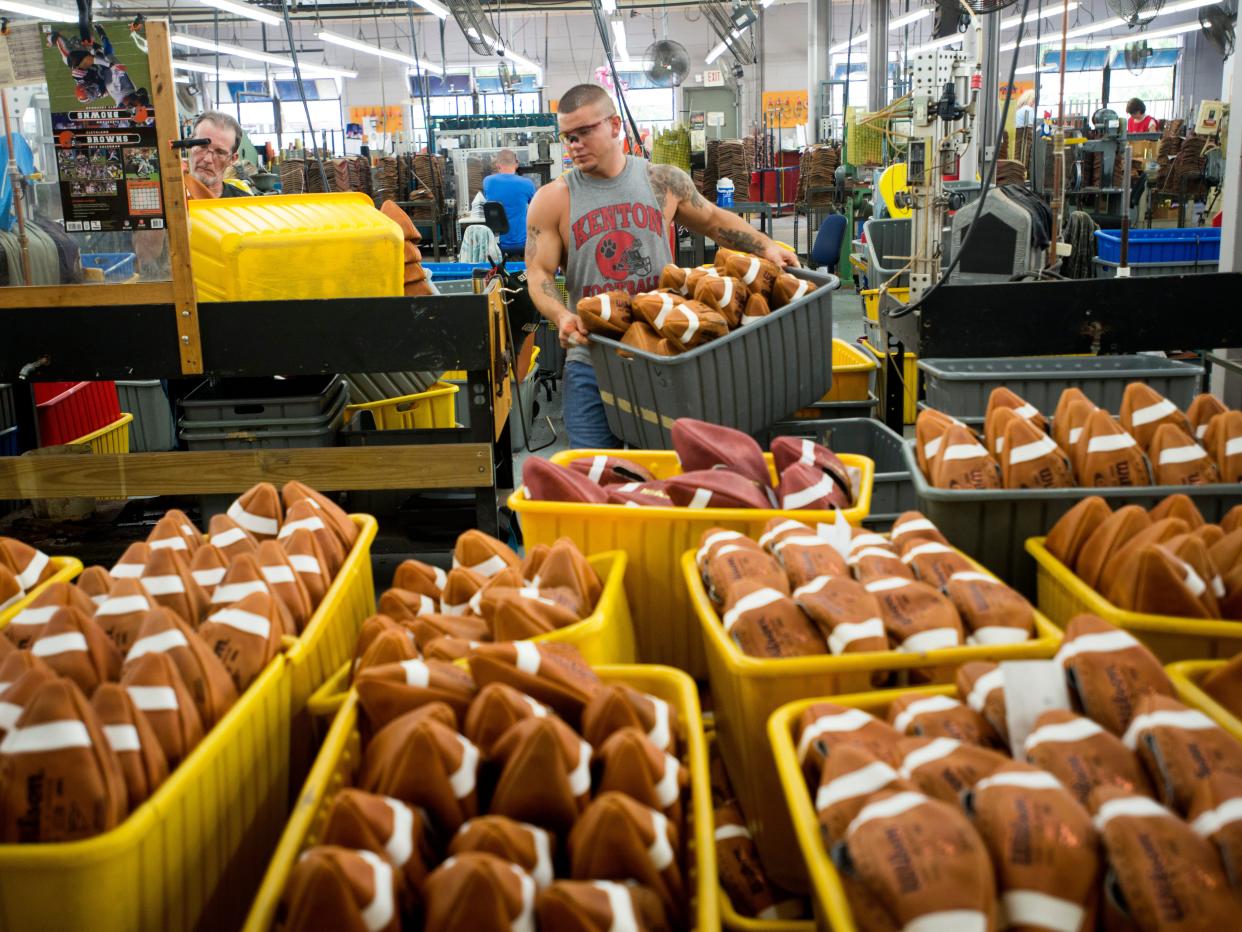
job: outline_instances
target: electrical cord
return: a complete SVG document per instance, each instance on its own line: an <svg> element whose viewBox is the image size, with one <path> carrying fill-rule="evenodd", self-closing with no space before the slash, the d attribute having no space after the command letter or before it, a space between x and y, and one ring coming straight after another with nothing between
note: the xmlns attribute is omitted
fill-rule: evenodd
<svg viewBox="0 0 1242 932"><path fill-rule="evenodd" d="M296 81L311 137L311 149L320 175L322 186L325 192L330 190L327 175L320 155L315 147L314 134L314 129L304 88L303 80L289 13L289 0L282 0L281 5L282 14Z"/></svg>
<svg viewBox="0 0 1242 932"><path fill-rule="evenodd" d="M644 159L650 157L643 142L635 119L629 107L617 71L611 43L609 39L607 26L602 13L602 5L596 2L593 6L593 14L613 80L618 103L623 114L623 119L627 122L638 150Z"/></svg>
<svg viewBox="0 0 1242 932"><path fill-rule="evenodd" d="M927 298L946 282L959 263L965 247L972 237L983 212L996 169L1002 136L1005 132L1012 95L1007 94L1000 117L992 157L985 167L978 207L962 241L937 281L915 301L889 313L889 318L898 318L906 316L921 306ZM1023 1L1006 87L1012 87L1016 73L1017 63L1022 43L1030 0Z"/></svg>

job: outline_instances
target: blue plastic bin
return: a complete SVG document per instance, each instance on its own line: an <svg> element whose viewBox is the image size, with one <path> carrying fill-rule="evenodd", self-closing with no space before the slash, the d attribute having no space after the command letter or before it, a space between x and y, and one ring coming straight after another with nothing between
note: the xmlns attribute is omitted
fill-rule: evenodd
<svg viewBox="0 0 1242 932"><path fill-rule="evenodd" d="M432 281L440 282L473 278L474 269L487 270L493 266L489 263L431 262L422 262L422 268L430 274ZM525 263L508 260L505 266L508 271L512 272L525 271Z"/></svg>
<svg viewBox="0 0 1242 932"><path fill-rule="evenodd" d="M98 268L104 271L105 279L111 281L123 281L129 279L134 273L136 255L129 251L128 253L81 253L81 263L84 268Z"/></svg>
<svg viewBox="0 0 1242 932"><path fill-rule="evenodd" d="M1219 261L1221 229L1209 227L1148 229L1131 230L1129 234L1128 261L1132 263L1213 262ZM1101 230L1095 232L1098 258L1107 262L1119 263L1121 234L1116 230Z"/></svg>

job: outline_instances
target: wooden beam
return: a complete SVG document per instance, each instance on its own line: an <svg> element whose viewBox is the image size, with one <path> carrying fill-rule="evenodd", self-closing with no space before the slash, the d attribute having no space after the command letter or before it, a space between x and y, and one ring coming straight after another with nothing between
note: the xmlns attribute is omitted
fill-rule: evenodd
<svg viewBox="0 0 1242 932"><path fill-rule="evenodd" d="M81 497L127 497L160 495L240 493L261 480L279 484L296 479L324 491L405 489L482 488L492 485L493 469L490 445L482 443L449 444L153 453L0 457L0 500Z"/></svg>
<svg viewBox="0 0 1242 932"><path fill-rule="evenodd" d="M178 337L178 345L183 375L202 374L204 370L195 285L191 264L187 205L179 155L169 144L181 136L175 98L175 85L168 34L169 28L167 21L149 21L146 25L152 98L154 102L159 149L160 169Z"/></svg>
<svg viewBox="0 0 1242 932"><path fill-rule="evenodd" d="M174 299L173 282L140 282L131 284L93 284L36 286L6 288L0 306L0 313L7 309L28 308L69 308L171 303Z"/></svg>

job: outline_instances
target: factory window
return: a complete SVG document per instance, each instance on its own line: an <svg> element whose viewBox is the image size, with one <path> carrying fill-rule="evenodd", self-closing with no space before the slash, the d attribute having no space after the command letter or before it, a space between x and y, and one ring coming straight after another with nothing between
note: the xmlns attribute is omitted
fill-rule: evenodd
<svg viewBox="0 0 1242 932"><path fill-rule="evenodd" d="M617 73L624 91L626 103L640 127L658 130L671 127L677 123L675 88L658 86L648 78L644 72L628 72L622 71ZM614 91L613 96L615 102L616 96Z"/></svg>
<svg viewBox="0 0 1242 932"><path fill-rule="evenodd" d="M1126 66L1123 50L1115 47L1108 49L1070 49L1066 54L1065 96L1065 113L1088 116L1104 106L1123 115L1126 102L1136 96L1145 102L1147 113L1161 120L1176 116L1175 79L1181 53L1180 39L1172 38L1150 42L1153 53L1143 68L1133 71ZM1047 49L1043 53L1038 112L1056 113L1060 91L1058 68L1060 59L1059 50ZM1110 66L1108 100L1104 100L1103 68L1107 62Z"/></svg>

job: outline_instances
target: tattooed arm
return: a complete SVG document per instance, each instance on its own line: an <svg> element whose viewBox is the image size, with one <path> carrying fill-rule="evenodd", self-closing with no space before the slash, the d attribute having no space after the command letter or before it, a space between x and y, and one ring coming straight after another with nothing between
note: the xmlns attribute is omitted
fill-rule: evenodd
<svg viewBox="0 0 1242 932"><path fill-rule="evenodd" d="M557 326L561 346L586 342L586 330L580 319L566 307L555 281L556 270L563 263L564 251L560 221L568 212L568 192L564 185L553 184L539 190L528 208L525 259L527 279L530 294L535 306L542 315Z"/></svg>
<svg viewBox="0 0 1242 932"><path fill-rule="evenodd" d="M649 176L653 190L668 214L670 208L676 222L708 237L721 246L751 253L767 258L781 266L798 265L797 256L756 230L740 216L717 207L700 194L687 174L675 166L652 163L649 167Z"/></svg>

